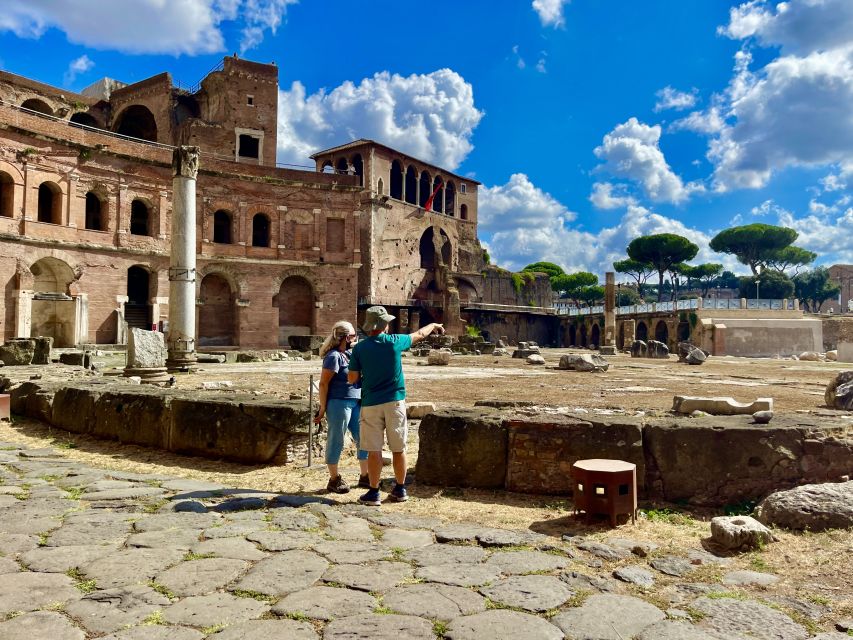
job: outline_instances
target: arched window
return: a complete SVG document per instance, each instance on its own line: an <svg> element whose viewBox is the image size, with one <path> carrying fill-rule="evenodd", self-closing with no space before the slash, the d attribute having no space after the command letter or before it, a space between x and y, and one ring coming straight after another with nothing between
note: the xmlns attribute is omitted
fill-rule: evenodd
<svg viewBox="0 0 853 640"><path fill-rule="evenodd" d="M49 182L44 182L40 184L38 194L38 221L46 223L61 224L61 189L55 183Z"/></svg>
<svg viewBox="0 0 853 640"><path fill-rule="evenodd" d="M214 214L214 229L213 242L223 244L233 244L232 233L232 220L231 215L228 211L222 210L217 210Z"/></svg>
<svg viewBox="0 0 853 640"><path fill-rule="evenodd" d="M461 206L460 204L460 217L463 221L468 219L468 208L466 204L462 204Z"/></svg>
<svg viewBox="0 0 853 640"><path fill-rule="evenodd" d="M657 324L655 328L655 340L664 344L668 344L668 328L665 321L660 320Z"/></svg>
<svg viewBox="0 0 853 640"><path fill-rule="evenodd" d="M390 175L390 197L399 200L403 200L403 175L402 166L400 162L395 159L392 163Z"/></svg>
<svg viewBox="0 0 853 640"><path fill-rule="evenodd" d="M331 162L327 160L323 163L321 171L323 173L334 173L334 168Z"/></svg>
<svg viewBox="0 0 853 640"><path fill-rule="evenodd" d="M421 174L419 186L420 193L419 204L420 207L425 207L427 201L432 193L431 187L432 183L430 174L426 171Z"/></svg>
<svg viewBox="0 0 853 640"><path fill-rule="evenodd" d="M379 177L377 184L377 194L381 196L382 195L384 195L384 184L383 180Z"/></svg>
<svg viewBox="0 0 853 640"><path fill-rule="evenodd" d="M445 213L451 216L455 216L455 183L452 181L448 181L445 187Z"/></svg>
<svg viewBox="0 0 853 640"><path fill-rule="evenodd" d="M101 200L96 193L90 191L86 193L85 202L85 229L99 231L103 231L102 208L102 204Z"/></svg>
<svg viewBox="0 0 853 640"><path fill-rule="evenodd" d="M439 175L434 180L430 194L436 193L433 199L432 211L443 213L444 196L443 181Z"/></svg>
<svg viewBox="0 0 853 640"><path fill-rule="evenodd" d="M158 132L155 118L149 109L141 105L132 105L124 110L117 119L114 127L114 131L120 134L134 138L156 142Z"/></svg>
<svg viewBox="0 0 853 640"><path fill-rule="evenodd" d="M83 125L89 127L97 128L98 126L97 120L92 116L85 112L77 112L70 117L70 122L72 126L77 125Z"/></svg>
<svg viewBox="0 0 853 640"><path fill-rule="evenodd" d="M364 182L363 181L364 167L362 158L360 154L355 154L352 159L352 163L355 173L359 178L359 185L363 186Z"/></svg>
<svg viewBox="0 0 853 640"><path fill-rule="evenodd" d="M252 246L257 247L270 247L270 219L265 213L256 213L252 219Z"/></svg>
<svg viewBox="0 0 853 640"><path fill-rule="evenodd" d="M340 174L348 174L348 160L345 158L340 158L337 163L337 172Z"/></svg>
<svg viewBox="0 0 853 640"><path fill-rule="evenodd" d="M13 217L14 199L14 179L7 173L0 171L0 216L9 217Z"/></svg>
<svg viewBox="0 0 853 640"><path fill-rule="evenodd" d="M641 321L637 323L635 333L635 340L645 341L644 342L648 340L648 328L645 322Z"/></svg>
<svg viewBox="0 0 853 640"><path fill-rule="evenodd" d="M413 166L409 165L406 172L405 181L405 202L417 205L417 192L418 182L416 169Z"/></svg>
<svg viewBox="0 0 853 640"><path fill-rule="evenodd" d="M420 264L420 268L430 270L435 270L435 264L434 232L432 227L430 227L425 230L420 239L419 246Z"/></svg>
<svg viewBox="0 0 853 640"><path fill-rule="evenodd" d="M131 202L130 234L145 236L150 235L149 224L149 210L146 204L142 200L136 199Z"/></svg>
<svg viewBox="0 0 853 640"><path fill-rule="evenodd" d="M41 99L31 98L22 103L21 107L44 115L53 116L53 111L49 105Z"/></svg>

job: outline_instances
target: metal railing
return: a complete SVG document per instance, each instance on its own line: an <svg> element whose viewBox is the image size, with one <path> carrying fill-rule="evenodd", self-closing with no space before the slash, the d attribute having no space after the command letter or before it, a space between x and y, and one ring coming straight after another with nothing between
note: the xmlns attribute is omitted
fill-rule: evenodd
<svg viewBox="0 0 853 640"><path fill-rule="evenodd" d="M796 304L794 300L771 299L747 299L744 307L742 299L688 299L675 302L671 301L622 306L616 308L616 315L685 311L701 309L714 310L796 310ZM576 316L598 315L604 313L604 305L578 308L556 307L557 315Z"/></svg>

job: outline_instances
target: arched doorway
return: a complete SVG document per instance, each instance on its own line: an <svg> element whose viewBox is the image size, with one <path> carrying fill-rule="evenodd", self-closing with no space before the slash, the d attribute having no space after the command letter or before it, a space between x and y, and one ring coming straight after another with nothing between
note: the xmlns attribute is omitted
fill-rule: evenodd
<svg viewBox="0 0 853 640"><path fill-rule="evenodd" d="M463 221L468 219L468 207L465 203L460 206L460 217Z"/></svg>
<svg viewBox="0 0 853 640"><path fill-rule="evenodd" d="M434 270L436 265L434 241L434 232L432 227L428 227L423 233L419 242L420 268L430 270Z"/></svg>
<svg viewBox="0 0 853 640"><path fill-rule="evenodd" d="M349 166L347 158L340 158L337 163L337 173L345 176L348 172L348 168Z"/></svg>
<svg viewBox="0 0 853 640"><path fill-rule="evenodd" d="M25 101L21 104L21 107L37 113L49 116L54 116L53 111L49 105L42 100L36 98L32 98Z"/></svg>
<svg viewBox="0 0 853 640"><path fill-rule="evenodd" d="M444 190L443 181L440 176L436 176L433 183L430 191L430 195L435 194L433 199L432 210L441 214L444 210Z"/></svg>
<svg viewBox="0 0 853 640"><path fill-rule="evenodd" d="M9 217L13 217L14 201L14 181L11 175L0 170L0 216Z"/></svg>
<svg viewBox="0 0 853 640"><path fill-rule="evenodd" d="M573 324L569 325L568 338L568 342L569 346L577 346L577 326Z"/></svg>
<svg viewBox="0 0 853 640"><path fill-rule="evenodd" d="M390 197L399 200L403 200L403 171L401 163L397 160L393 160L390 173L390 178L389 193Z"/></svg>
<svg viewBox="0 0 853 640"><path fill-rule="evenodd" d="M146 236L150 235L149 222L149 210L147 205L142 200L136 199L132 201L131 206L130 233L133 235L139 235Z"/></svg>
<svg viewBox="0 0 853 640"><path fill-rule="evenodd" d="M256 213L252 219L252 246L257 247L270 247L270 219L265 213Z"/></svg>
<svg viewBox="0 0 853 640"><path fill-rule="evenodd" d="M661 320L656 323L655 329L655 340L664 344L668 344L668 328L665 321Z"/></svg>
<svg viewBox="0 0 853 640"><path fill-rule="evenodd" d="M82 112L77 112L70 117L70 123L72 126L77 125L94 128L98 128L98 123L96 119L88 113Z"/></svg>
<svg viewBox="0 0 853 640"><path fill-rule="evenodd" d="M314 295L312 286L305 278L298 276L291 276L284 279L273 303L279 308L279 345L285 346L289 344L288 337L292 335L314 335Z"/></svg>
<svg viewBox="0 0 853 640"><path fill-rule="evenodd" d="M620 323L617 336L617 347L621 350L625 349L625 328L624 323Z"/></svg>
<svg viewBox="0 0 853 640"><path fill-rule="evenodd" d="M688 341L690 337L691 330L690 323L686 321L680 321L677 327L677 338L679 342Z"/></svg>
<svg viewBox="0 0 853 640"><path fill-rule="evenodd" d="M427 201L433 192L431 187L432 183L430 174L426 171L423 171L420 178L419 188L420 192L419 203L418 203L420 207L425 207Z"/></svg>
<svg viewBox="0 0 853 640"><path fill-rule="evenodd" d="M354 169L355 175L359 176L359 185L363 187L364 166L362 156L359 154L355 154L352 159L352 165Z"/></svg>
<svg viewBox="0 0 853 640"><path fill-rule="evenodd" d="M584 323L580 328L580 346L586 348L588 345L588 332L587 328Z"/></svg>
<svg viewBox="0 0 853 640"><path fill-rule="evenodd" d="M113 130L119 134L134 138L156 142L158 137L158 131L156 121L152 113L147 107L140 105L132 105L124 110L118 117Z"/></svg>
<svg viewBox="0 0 853 640"><path fill-rule="evenodd" d="M56 258L46 257L34 263L29 269L34 277L30 335L35 336L53 337L55 347L74 347L75 343L77 314L74 300L69 294L69 287L75 279L74 272L68 264Z"/></svg>
<svg viewBox="0 0 853 640"><path fill-rule="evenodd" d="M448 181L445 188L445 212L450 216L455 216L455 185L453 181Z"/></svg>
<svg viewBox="0 0 853 640"><path fill-rule="evenodd" d="M200 347L211 346L236 346L235 317L235 308L231 286L225 278L217 274L207 274L202 280L200 287L200 306L198 310L198 343Z"/></svg>
<svg viewBox="0 0 853 640"><path fill-rule="evenodd" d="M600 345L600 328L597 323L592 325L590 339L590 346L597 349Z"/></svg>
<svg viewBox="0 0 853 640"><path fill-rule="evenodd" d="M445 266L450 267L452 259L452 245L446 233L442 230L440 230L441 242L441 255L442 261Z"/></svg>
<svg viewBox="0 0 853 640"><path fill-rule="evenodd" d="M54 224L61 224L62 218L62 193L60 188L57 184L48 181L40 184L38 191L38 201L37 205L38 213L38 222Z"/></svg>
<svg viewBox="0 0 853 640"><path fill-rule="evenodd" d="M409 165L406 171L405 182L405 202L412 204L417 204L417 188L418 184L417 173L413 166Z"/></svg>
<svg viewBox="0 0 853 640"><path fill-rule="evenodd" d="M640 340L646 342L648 339L648 327L644 321L640 321L637 323L635 336L636 340Z"/></svg>
<svg viewBox="0 0 853 640"><path fill-rule="evenodd" d="M89 190L85 197L85 229L99 231L103 231L102 204L100 197L95 193Z"/></svg>
<svg viewBox="0 0 853 640"><path fill-rule="evenodd" d="M136 328L150 330L151 326L150 283L150 275L147 269L137 265L129 268L127 272L127 295L128 299L125 305L125 321L129 328Z"/></svg>

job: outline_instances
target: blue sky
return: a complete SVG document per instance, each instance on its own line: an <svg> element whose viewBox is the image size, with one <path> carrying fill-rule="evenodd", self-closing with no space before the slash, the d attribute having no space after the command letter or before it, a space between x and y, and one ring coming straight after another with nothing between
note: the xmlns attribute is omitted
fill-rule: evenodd
<svg viewBox="0 0 853 640"><path fill-rule="evenodd" d="M514 269L539 259L602 273L636 235L668 231L687 235L702 247L696 261L717 261L742 271L729 257L714 254L706 247L710 236L729 225L757 221L793 226L800 232L799 244L820 253L820 263L853 262L853 4L848 0L791 0L787 3L668 0L633 2L626 0L481 0L417 2L317 0L123 0L107 4L94 0L8 0L0 21L0 65L4 69L76 91L105 75L130 83L166 70L185 85L195 83L227 53L276 63L280 66L279 161L307 165L310 152L358 137L373 138L481 181L480 236L497 262Z"/></svg>

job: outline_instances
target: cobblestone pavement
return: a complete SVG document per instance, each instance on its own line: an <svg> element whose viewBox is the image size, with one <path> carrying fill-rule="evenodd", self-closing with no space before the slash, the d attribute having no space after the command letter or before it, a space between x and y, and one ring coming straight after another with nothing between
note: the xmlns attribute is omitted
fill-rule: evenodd
<svg viewBox="0 0 853 640"><path fill-rule="evenodd" d="M134 640L371 639L569 639L662 640L848 638L842 631L819 632L815 620L827 627L827 611L812 603L793 600L781 603L745 598L736 585L776 578L768 575L725 571L725 561L697 548L666 556L646 542L613 538L607 544L574 538L561 540L526 531L501 530L408 515L403 504L369 508L355 504L337 505L324 498L261 493L166 476L133 474L91 468L64 458L54 449L23 449L13 443L0 443L0 637L4 640L77 640L99 638Z"/></svg>

